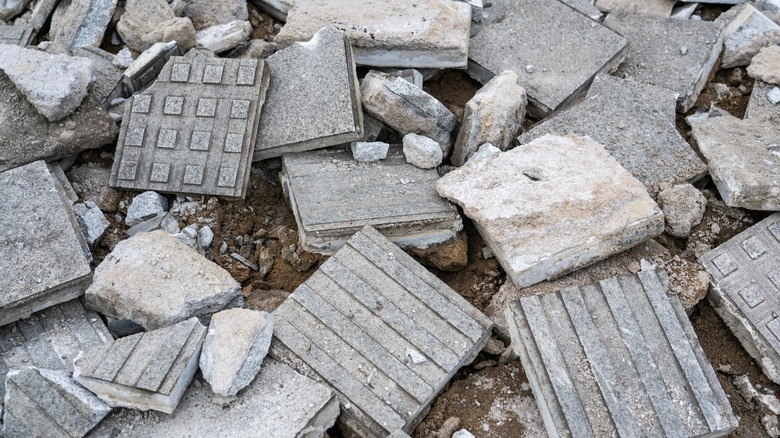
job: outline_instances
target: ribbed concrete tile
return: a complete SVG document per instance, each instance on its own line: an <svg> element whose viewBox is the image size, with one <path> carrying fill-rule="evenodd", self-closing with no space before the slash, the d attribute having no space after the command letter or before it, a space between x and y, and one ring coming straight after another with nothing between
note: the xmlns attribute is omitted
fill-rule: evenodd
<svg viewBox="0 0 780 438"><path fill-rule="evenodd" d="M335 149L297 154L288 154L283 157L282 178L285 192L291 203L303 244L307 250L329 254L340 248L349 237L365 225L371 224L399 245L424 246L449 240L462 228L462 221L454 206L439 197L434 190L439 176L435 170L423 170L405 162L401 147L390 147L387 158L377 162L363 163L354 160L349 150Z"/></svg>
<svg viewBox="0 0 780 438"><path fill-rule="evenodd" d="M171 414L174 411L197 369L200 352L207 329L200 324L196 317L171 326L118 339L112 343L87 350L77 358L74 364L74 378L111 406L121 406L144 410L152 409Z"/></svg>
<svg viewBox="0 0 780 438"><path fill-rule="evenodd" d="M14 26L4 25L0 24L0 44L18 45L23 47L28 45L31 41L33 36L33 30L31 27L14 25Z"/></svg>
<svg viewBox="0 0 780 438"><path fill-rule="evenodd" d="M564 436L661 436L694 437L725 436L737 427L738 422L712 368L700 346L684 310L676 296L667 295L652 265L643 263L642 272L628 276L611 278L585 286L566 289L551 294L526 297L514 301L506 312L514 349L519 354L548 431Z"/></svg>
<svg viewBox="0 0 780 438"><path fill-rule="evenodd" d="M780 318L777 313L780 303L780 214L774 214L702 256L699 260L712 277L712 286L708 295L711 304L732 330L745 348L761 367L765 374L776 383L780 383Z"/></svg>
<svg viewBox="0 0 780 438"><path fill-rule="evenodd" d="M151 87L140 93L136 93L126 106L110 181L111 187L183 194L197 194L221 196L228 198L243 198L246 194L258 125L270 74L264 60L241 59L171 57Z"/></svg>
<svg viewBox="0 0 780 438"><path fill-rule="evenodd" d="M270 354L307 375L318 378L331 386L339 395L343 406L350 405L339 418L343 428L368 436L385 436L395 429L413 430L427 411L433 399L459 368L473 359L487 342L493 324L483 314L371 227L367 226L352 237L335 255L328 260L273 313L276 322ZM421 354L424 360L411 359Z"/></svg>

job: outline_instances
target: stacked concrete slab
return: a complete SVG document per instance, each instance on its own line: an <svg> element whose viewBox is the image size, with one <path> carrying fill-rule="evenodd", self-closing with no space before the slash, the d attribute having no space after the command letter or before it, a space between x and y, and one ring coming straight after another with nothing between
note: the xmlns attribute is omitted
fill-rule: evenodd
<svg viewBox="0 0 780 438"><path fill-rule="evenodd" d="M427 411L433 399L459 368L473 360L486 343L492 326L487 317L371 227L367 226L353 236L342 249L329 259L273 313L276 324L270 354L308 376L320 378L337 392L344 408L338 420L343 428L360 436L387 436L394 430L412 431Z"/></svg>
<svg viewBox="0 0 780 438"><path fill-rule="evenodd" d="M737 427L738 421L677 297L667 295L654 269L647 263L637 275L614 277L586 286L561 290L556 293L522 298L513 302L506 312L512 338L512 347L520 356L549 434L553 436L669 436L711 437L727 435Z"/></svg>

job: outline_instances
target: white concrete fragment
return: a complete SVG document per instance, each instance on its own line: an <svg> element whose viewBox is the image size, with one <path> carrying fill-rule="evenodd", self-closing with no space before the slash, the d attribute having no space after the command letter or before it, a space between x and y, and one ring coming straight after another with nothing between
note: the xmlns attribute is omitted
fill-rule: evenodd
<svg viewBox="0 0 780 438"><path fill-rule="evenodd" d="M111 224L106 219L102 212L94 202L90 201L86 201L86 203L78 203L73 206L74 213L76 214L78 222L89 246L93 248L97 245Z"/></svg>
<svg viewBox="0 0 780 438"><path fill-rule="evenodd" d="M206 250L210 247L214 237L214 234L210 226L203 226L198 232L197 237L198 243L202 249Z"/></svg>
<svg viewBox="0 0 780 438"><path fill-rule="evenodd" d="M413 133L409 133L403 137L403 151L406 162L423 169L429 169L434 168L441 164L443 157L441 147L436 141L424 136L418 135Z"/></svg>
<svg viewBox="0 0 780 438"><path fill-rule="evenodd" d="M767 98L772 105L777 105L780 101L780 89L779 87L775 87L767 93Z"/></svg>
<svg viewBox="0 0 780 438"><path fill-rule="evenodd" d="M452 438L477 438L471 432L466 429L461 429L457 431L452 435Z"/></svg>
<svg viewBox="0 0 780 438"><path fill-rule="evenodd" d="M365 162L372 162L381 160L387 157L390 144L382 142L351 142L351 148L353 157L356 161Z"/></svg>
<svg viewBox="0 0 780 438"><path fill-rule="evenodd" d="M486 144L481 145L479 149L474 154L469 157L468 161L475 161L492 156L501 152L501 150L489 143L484 143Z"/></svg>
<svg viewBox="0 0 780 438"><path fill-rule="evenodd" d="M772 84L780 85L780 44L762 48L759 52L752 60L747 70L749 76L763 81Z"/></svg>
<svg viewBox="0 0 780 438"><path fill-rule="evenodd" d="M246 41L252 31L252 27L249 21L236 20L229 23L212 26L199 31L195 34L197 46L211 51L215 53L221 53L231 49Z"/></svg>
<svg viewBox="0 0 780 438"><path fill-rule="evenodd" d="M167 198L153 191L146 191L134 197L127 209L127 215L124 222L128 225L132 226L158 215L166 212L169 208Z"/></svg>
<svg viewBox="0 0 780 438"><path fill-rule="evenodd" d="M749 65L753 57L764 47L775 44L780 44L780 27L748 3L740 6L735 15L723 31L724 45L721 68L730 68Z"/></svg>

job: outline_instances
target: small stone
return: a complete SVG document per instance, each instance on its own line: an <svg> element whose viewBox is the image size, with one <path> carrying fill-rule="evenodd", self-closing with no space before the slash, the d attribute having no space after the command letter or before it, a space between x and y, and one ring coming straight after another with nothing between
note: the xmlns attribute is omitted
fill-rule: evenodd
<svg viewBox="0 0 780 438"><path fill-rule="evenodd" d="M386 158L389 148L389 144L382 142L351 142L351 148L353 157L356 161L365 162L372 162L381 160Z"/></svg>
<svg viewBox="0 0 780 438"><path fill-rule="evenodd" d="M486 246L482 248L481 253L483 259L487 260L495 257L490 247Z"/></svg>
<svg viewBox="0 0 780 438"><path fill-rule="evenodd" d="M209 226L205 226L199 230L197 236L200 247L206 250L210 247L214 237L214 233Z"/></svg>
<svg viewBox="0 0 780 438"><path fill-rule="evenodd" d="M688 48L685 46L681 46L680 49L680 54L684 56L685 54L686 56L688 52Z"/></svg>
<svg viewBox="0 0 780 438"><path fill-rule="evenodd" d="M236 20L225 24L215 25L198 31L195 36L198 47L204 48L218 54L234 48L247 40L252 30L251 24L247 21Z"/></svg>
<svg viewBox="0 0 780 438"><path fill-rule="evenodd" d="M780 85L780 45L774 45L761 49L752 60L746 71L749 76L771 84Z"/></svg>
<svg viewBox="0 0 780 438"><path fill-rule="evenodd" d="M94 249L109 227L110 223L106 219L102 212L95 203L90 200L85 203L78 203L73 206L74 213L76 214L78 222L89 246Z"/></svg>
<svg viewBox="0 0 780 438"><path fill-rule="evenodd" d="M443 159L442 150L440 146L436 141L424 136L419 135L412 133L404 135L403 142L403 152L407 162L417 167L424 169L430 169L440 165Z"/></svg>
<svg viewBox="0 0 780 438"><path fill-rule="evenodd" d="M133 56L131 51L126 47L121 50L114 56L113 63L117 67L126 69L130 66L133 61Z"/></svg>
<svg viewBox="0 0 780 438"><path fill-rule="evenodd" d="M245 21L249 19L247 4L246 0L188 0L185 4L185 14L192 22L195 29L199 30L217 25L226 24L236 20L240 20Z"/></svg>
<svg viewBox="0 0 780 438"><path fill-rule="evenodd" d="M127 209L127 216L124 221L127 225L132 226L160 214L164 214L169 208L167 198L153 191L146 191L134 197Z"/></svg>
<svg viewBox="0 0 780 438"><path fill-rule="evenodd" d="M530 74L535 72L535 68L534 66L529 64L530 65L526 65L525 68L526 72Z"/></svg>
<svg viewBox="0 0 780 438"><path fill-rule="evenodd" d="M494 338L490 338L482 352L489 354L499 356L504 352L506 348L503 343L499 340Z"/></svg>
<svg viewBox="0 0 780 438"><path fill-rule="evenodd" d="M697 189L688 183L677 185L669 189L660 191L657 198L658 203L664 213L666 225L666 232L674 236L685 238L689 236L691 229L700 223L703 217L707 201L703 194Z"/></svg>
<svg viewBox="0 0 780 438"><path fill-rule="evenodd" d="M457 430L461 423L460 418L456 417L449 417L442 425L437 432L436 438L451 438L453 434Z"/></svg>
<svg viewBox="0 0 780 438"><path fill-rule="evenodd" d="M775 87L767 93L767 98L772 105L777 105L780 101L780 88L776 87Z"/></svg>
<svg viewBox="0 0 780 438"><path fill-rule="evenodd" d="M421 354L418 351L408 348L405 351L405 357L407 357L413 364L418 365L426 362L427 361L426 357Z"/></svg>

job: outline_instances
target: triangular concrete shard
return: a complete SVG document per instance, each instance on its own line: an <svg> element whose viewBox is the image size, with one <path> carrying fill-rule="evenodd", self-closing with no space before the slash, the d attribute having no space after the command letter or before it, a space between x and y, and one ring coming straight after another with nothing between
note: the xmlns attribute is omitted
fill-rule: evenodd
<svg viewBox="0 0 780 438"><path fill-rule="evenodd" d="M110 405L116 407L126 407L144 410L152 409L170 414L175 410L185 390L191 381L198 367L198 361L206 330L195 317L172 326L118 339L114 342L85 351L74 361L74 378L80 383Z"/></svg>
<svg viewBox="0 0 780 438"><path fill-rule="evenodd" d="M352 47L342 31L330 27L319 30L308 42L295 44L265 59L272 73L264 111L260 118L254 157L254 161L280 156L285 153L306 151L359 140L363 135L363 122L361 105Z"/></svg>
<svg viewBox="0 0 780 438"><path fill-rule="evenodd" d="M664 228L663 214L641 183L632 176L599 144L587 137L546 135L527 144L477 160L471 160L462 167L447 174L438 181L437 190L440 195L460 205L471 219L515 285L521 288L562 275L622 251L660 234Z"/></svg>
<svg viewBox="0 0 780 438"><path fill-rule="evenodd" d="M412 431L428 410L432 401L460 367L471 362L487 342L493 326L487 317L370 226L366 226L329 259L274 312L275 326L270 355L307 375L321 379L337 392L345 409L339 418L342 428L360 436L387 436L394 430Z"/></svg>
<svg viewBox="0 0 780 438"><path fill-rule="evenodd" d="M585 286L566 289L551 294L530 296L514 301L506 312L514 350L520 356L549 434L553 436L648 436L715 437L726 436L737 427L738 421L677 297L667 295L653 267L643 262L643 269L638 274L611 278Z"/></svg>
<svg viewBox="0 0 780 438"><path fill-rule="evenodd" d="M5 381L6 389L2 436L8 438L48 437L57 438L75 438L82 437L93 428L109 413L111 408L94 395L71 379L66 372L26 367L19 370L12 370Z"/></svg>

